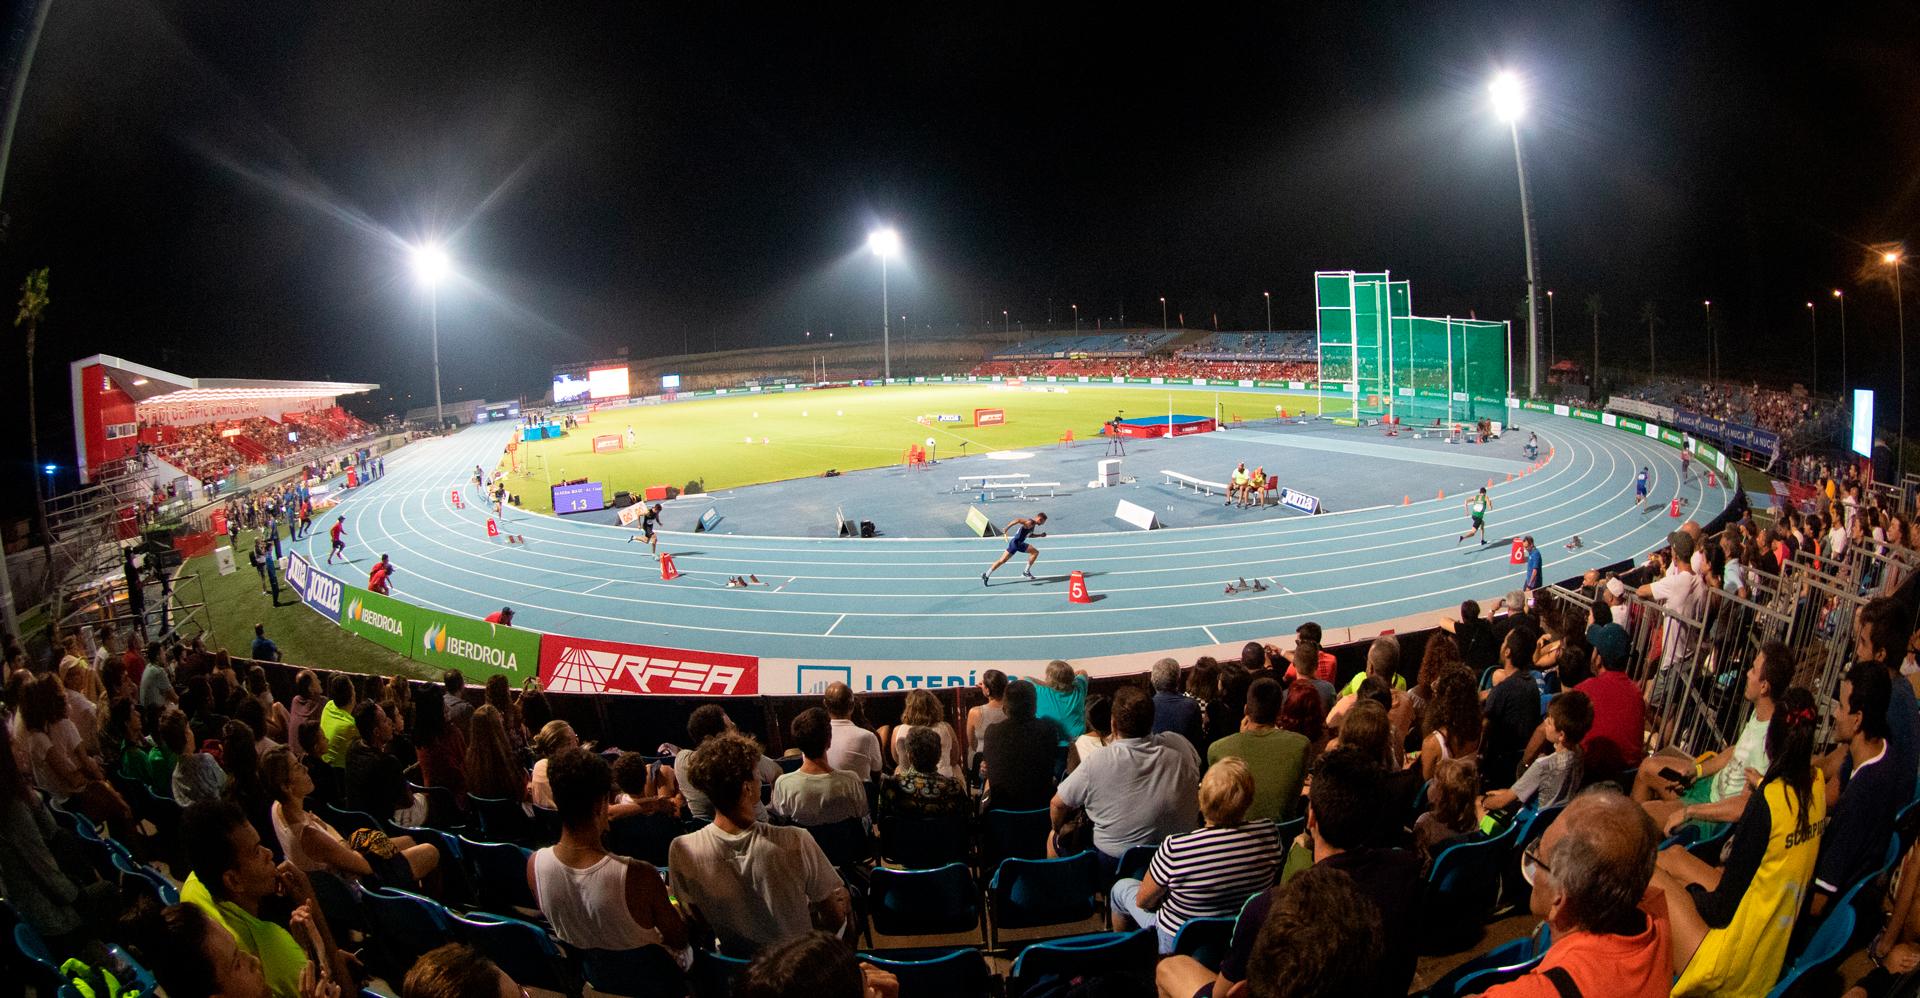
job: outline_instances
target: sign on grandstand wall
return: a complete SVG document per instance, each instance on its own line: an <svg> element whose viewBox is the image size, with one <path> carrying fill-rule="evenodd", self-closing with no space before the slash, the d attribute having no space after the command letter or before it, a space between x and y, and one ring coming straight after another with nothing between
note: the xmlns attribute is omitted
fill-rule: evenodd
<svg viewBox="0 0 1920 998"><path fill-rule="evenodd" d="M410 657L439 671L457 669L471 680L482 684L494 674L510 674L515 682L537 673L540 656L541 633L417 607L413 613L418 636L409 651Z"/></svg>
<svg viewBox="0 0 1920 998"><path fill-rule="evenodd" d="M665 696L744 696L760 694L759 660L752 656L684 650L545 634L540 639L539 676L543 689L556 692L601 693Z"/></svg>
<svg viewBox="0 0 1920 998"><path fill-rule="evenodd" d="M344 585L341 597L344 601L337 618L341 627L405 656L411 656L411 636L417 633L417 610L412 606L390 597L379 595L356 586Z"/></svg>
<svg viewBox="0 0 1920 998"><path fill-rule="evenodd" d="M1674 422L1675 410L1669 407L1634 399L1617 396L1610 396L1605 408L1649 421L1669 423Z"/></svg>

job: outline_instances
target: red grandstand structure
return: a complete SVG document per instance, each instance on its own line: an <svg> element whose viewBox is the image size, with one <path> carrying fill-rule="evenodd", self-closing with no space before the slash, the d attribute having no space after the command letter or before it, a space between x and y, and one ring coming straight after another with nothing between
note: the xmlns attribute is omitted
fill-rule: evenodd
<svg viewBox="0 0 1920 998"><path fill-rule="evenodd" d="M368 434L370 426L338 407L338 397L378 389L378 384L186 377L111 356L96 355L71 362L70 371L77 464L82 483L112 476L132 462L149 467L160 461L175 468L196 490L219 483L244 468L277 462L315 447L341 444Z"/></svg>

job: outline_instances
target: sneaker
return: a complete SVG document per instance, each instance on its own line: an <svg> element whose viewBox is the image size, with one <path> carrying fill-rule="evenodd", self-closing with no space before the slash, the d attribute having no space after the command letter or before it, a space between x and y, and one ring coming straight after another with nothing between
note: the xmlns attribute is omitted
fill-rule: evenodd
<svg viewBox="0 0 1920 998"><path fill-rule="evenodd" d="M1456 538L1456 545L1461 542L1465 539L1466 535L1461 535Z"/></svg>
<svg viewBox="0 0 1920 998"><path fill-rule="evenodd" d="M1023 570L1022 574L1025 579L1031 580L1035 580L1035 576L1029 571L1025 571Z"/></svg>
<svg viewBox="0 0 1920 998"><path fill-rule="evenodd" d="M988 573L984 572L980 576L984 587L985 586L990 585Z"/></svg>

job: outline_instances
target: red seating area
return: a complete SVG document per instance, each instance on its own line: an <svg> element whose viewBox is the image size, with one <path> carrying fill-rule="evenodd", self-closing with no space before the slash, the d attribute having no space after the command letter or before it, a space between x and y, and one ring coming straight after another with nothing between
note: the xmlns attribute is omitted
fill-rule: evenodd
<svg viewBox="0 0 1920 998"><path fill-rule="evenodd" d="M311 447L341 444L372 432L372 427L336 406L324 411L286 414L283 423L261 416L183 426L142 424L139 439L151 452L204 483L222 480L246 465L272 463ZM288 428L299 430L299 441L288 440Z"/></svg>

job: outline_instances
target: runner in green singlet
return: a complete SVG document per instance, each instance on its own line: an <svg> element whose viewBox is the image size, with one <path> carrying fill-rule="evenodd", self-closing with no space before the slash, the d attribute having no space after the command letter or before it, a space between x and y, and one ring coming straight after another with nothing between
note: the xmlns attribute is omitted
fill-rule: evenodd
<svg viewBox="0 0 1920 998"><path fill-rule="evenodd" d="M1485 487L1481 487L1477 494L1467 499L1466 506L1471 518L1473 528L1456 538L1456 544L1478 534L1482 546L1486 544L1484 519L1491 506L1490 500Z"/></svg>

